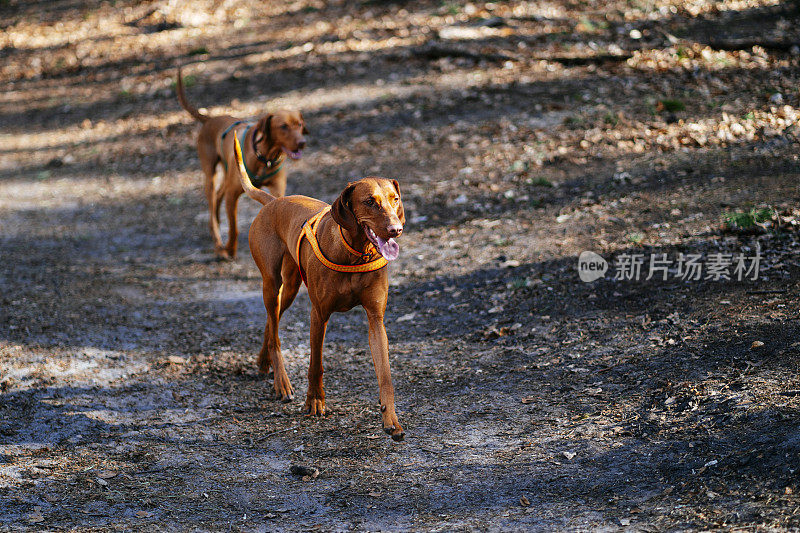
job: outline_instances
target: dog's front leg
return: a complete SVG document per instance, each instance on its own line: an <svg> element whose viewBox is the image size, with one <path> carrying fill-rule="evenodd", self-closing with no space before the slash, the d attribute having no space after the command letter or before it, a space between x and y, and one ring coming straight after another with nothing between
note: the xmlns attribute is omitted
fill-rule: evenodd
<svg viewBox="0 0 800 533"><path fill-rule="evenodd" d="M308 375L309 382L307 396L305 404L305 410L311 415L324 415L325 409L325 397L323 383L322 351L327 324L330 313L323 314L319 309L313 306L310 319L311 354Z"/></svg>
<svg viewBox="0 0 800 533"><path fill-rule="evenodd" d="M379 386L379 395L384 431L391 436L394 441L401 441L404 437L404 432L395 412L394 391L391 378L388 354L388 340L384 324L384 315L381 309L366 309L369 325L369 345Z"/></svg>

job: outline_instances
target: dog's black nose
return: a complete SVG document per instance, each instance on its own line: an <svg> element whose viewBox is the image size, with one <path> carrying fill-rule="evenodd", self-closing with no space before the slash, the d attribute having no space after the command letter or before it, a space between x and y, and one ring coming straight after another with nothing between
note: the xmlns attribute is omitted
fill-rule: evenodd
<svg viewBox="0 0 800 533"><path fill-rule="evenodd" d="M403 226L398 224L394 224L396 225L392 225L387 228L387 232L391 238L397 237L401 234L403 230Z"/></svg>
<svg viewBox="0 0 800 533"><path fill-rule="evenodd" d="M298 142L298 146L297 149L300 150L304 149L306 145L306 141L304 140L302 140Z"/></svg>

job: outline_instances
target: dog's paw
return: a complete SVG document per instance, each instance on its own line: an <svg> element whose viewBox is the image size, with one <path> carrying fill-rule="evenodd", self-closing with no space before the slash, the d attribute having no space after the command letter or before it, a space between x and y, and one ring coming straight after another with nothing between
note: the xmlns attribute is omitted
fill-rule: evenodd
<svg viewBox="0 0 800 533"><path fill-rule="evenodd" d="M400 427L391 426L389 427L384 427L384 432L390 435L393 440L399 442L403 440L405 435L404 430Z"/></svg>
<svg viewBox="0 0 800 533"><path fill-rule="evenodd" d="M223 261L234 261L234 256L226 248L222 247L215 247L214 251L216 256L218 260Z"/></svg>
<svg viewBox="0 0 800 533"><path fill-rule="evenodd" d="M403 440L405 435L404 431L397 418L396 414L392 413L387 413L384 409L383 414L383 428L385 433L390 436L393 440L398 442Z"/></svg>
<svg viewBox="0 0 800 533"><path fill-rule="evenodd" d="M270 361L268 357L259 356L258 363L258 371L259 375L266 376L273 373L272 366Z"/></svg>
<svg viewBox="0 0 800 533"><path fill-rule="evenodd" d="M274 382L275 398L285 403L288 403L294 399L294 390L287 376L281 376L276 374Z"/></svg>
<svg viewBox="0 0 800 533"><path fill-rule="evenodd" d="M307 414L314 416L323 416L325 413L325 401L323 396L323 398L307 396L304 408Z"/></svg>
<svg viewBox="0 0 800 533"><path fill-rule="evenodd" d="M284 392L276 391L275 398L277 400L279 400L284 403L288 403L294 400L294 396L293 392Z"/></svg>

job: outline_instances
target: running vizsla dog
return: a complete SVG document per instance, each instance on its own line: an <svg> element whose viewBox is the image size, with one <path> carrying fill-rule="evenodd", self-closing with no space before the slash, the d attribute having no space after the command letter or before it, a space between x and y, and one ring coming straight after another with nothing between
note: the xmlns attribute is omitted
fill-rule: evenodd
<svg viewBox="0 0 800 533"><path fill-rule="evenodd" d="M259 370L265 374L273 367L275 395L284 401L292 401L294 391L285 369L278 334L279 319L293 301L303 280L306 284L312 305L310 325L311 353L305 409L311 415L323 415L325 410L325 397L323 385L322 347L328 320L333 312L345 312L360 304L365 309L369 325L369 345L379 385L379 398L384 431L398 442L405 435L395 412L393 387L390 374L387 337L383 319L388 297L387 262L398 258L400 248L394 239L402 233L405 220L398 181L371 177L349 184L331 206L307 196L275 197L255 187L247 180L239 149L239 142L235 140L236 157L242 188L250 197L264 205L250 226L249 242L252 255L262 275L263 299L267 314L263 345L258 357Z"/></svg>
<svg viewBox="0 0 800 533"><path fill-rule="evenodd" d="M210 213L209 223L216 253L223 258L230 259L236 255L238 234L237 219L237 205L239 196L243 193L233 152L233 138L239 138L244 150L244 161L247 175L256 188L266 185L276 197L285 195L286 181L285 158L299 159L306 144L304 134L308 133L301 113L297 111L280 110L262 117L251 123L228 115L212 117L201 113L187 102L182 79L181 70L179 66L177 80L177 96L182 107L194 118L202 124L197 141L198 154L205 177L204 186ZM219 212L223 197L225 201L229 228L228 241L224 248L221 241L219 223ZM214 179L217 164L221 162L224 170L221 184L216 184Z"/></svg>

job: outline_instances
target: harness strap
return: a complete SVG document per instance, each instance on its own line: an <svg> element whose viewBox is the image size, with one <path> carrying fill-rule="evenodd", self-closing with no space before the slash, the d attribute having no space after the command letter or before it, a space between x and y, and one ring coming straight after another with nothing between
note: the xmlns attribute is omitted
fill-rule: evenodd
<svg viewBox="0 0 800 533"><path fill-rule="evenodd" d="M337 272L348 273L364 273L378 270L387 265L388 261L378 254L378 258L361 264L351 265L342 265L334 263L327 259L320 248L316 235L317 228L320 220L330 211L330 205L315 215L304 224L296 245L296 254L297 262L301 277L304 283L308 285L306 276L300 264L300 248L303 238L307 239L317 259L326 267ZM343 241L349 252L362 258L371 257L376 253L374 246L370 245L372 249L367 252L359 252L352 248L344 239L344 235L342 234Z"/></svg>
<svg viewBox="0 0 800 533"><path fill-rule="evenodd" d="M220 154L223 154L223 147L224 139L229 132L238 125L244 123L245 121L238 120L240 121L236 121L227 127L223 132L220 137ZM224 157L222 159L225 170L227 173L227 162Z"/></svg>
<svg viewBox="0 0 800 533"><path fill-rule="evenodd" d="M254 187L259 188L263 185L266 180L276 174L282 167L286 157L279 156L279 158L274 160L268 160L265 164L267 170L274 169L266 174L260 175L254 173L248 168L245 157L242 159L248 176ZM243 124L248 122L241 120L233 123L224 130L220 137L220 154L223 154L223 145L225 136L238 125ZM241 146L245 146L244 141L249 131L254 124L248 123L248 127L244 129L239 139ZM227 160L223 157L222 159L225 170L227 173ZM261 156L260 160L263 160L263 156Z"/></svg>
<svg viewBox="0 0 800 533"><path fill-rule="evenodd" d="M269 160L267 165L265 165L267 170L268 170L277 164L277 166L271 171L266 174L260 175L253 173L248 167L244 158L243 160L244 166L253 186L257 188L261 187L266 180L276 174L282 167L286 157L279 156L279 158L275 160ZM245 146L245 139L250 129L252 128L253 124L249 124L247 128L242 133L239 139L241 146Z"/></svg>

